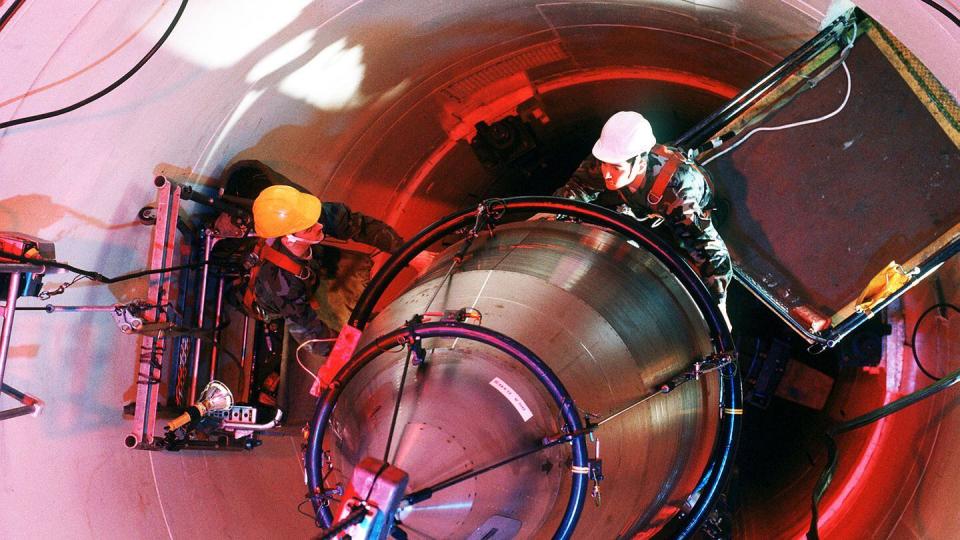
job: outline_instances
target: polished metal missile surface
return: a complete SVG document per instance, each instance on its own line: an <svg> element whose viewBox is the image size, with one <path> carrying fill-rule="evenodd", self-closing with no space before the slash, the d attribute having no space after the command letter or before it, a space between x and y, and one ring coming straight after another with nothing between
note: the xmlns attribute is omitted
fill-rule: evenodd
<svg viewBox="0 0 960 540"><path fill-rule="evenodd" d="M363 334L364 343L398 327L415 315L471 308L482 314L481 325L502 332L530 349L549 365L575 400L577 408L595 424L635 402L712 352L707 326L686 290L654 257L610 232L580 224L538 221L507 224L475 240L457 269L445 278L460 244L450 246L416 284L382 309ZM460 339L425 339L426 360L408 373L388 460L410 474L410 490L417 490L466 471L478 469L537 446L543 438L561 432L560 412L538 380L512 359L486 345ZM702 476L717 435L719 387L714 373L649 400L600 426L588 444L590 458L602 459L599 506L588 500L575 536L586 538L611 538L654 533L681 509ZM558 525L570 491L569 447L560 444L438 492L430 499L399 512L404 529L415 538L466 538L485 528L517 526L516 538L549 536ZM383 458L406 351L385 352L345 385L323 447L331 452L336 478L349 479L354 464L367 455Z"/></svg>

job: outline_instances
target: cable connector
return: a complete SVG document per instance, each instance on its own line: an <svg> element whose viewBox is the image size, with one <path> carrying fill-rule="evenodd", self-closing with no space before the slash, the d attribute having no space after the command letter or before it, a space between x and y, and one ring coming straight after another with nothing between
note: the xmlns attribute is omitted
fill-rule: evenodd
<svg viewBox="0 0 960 540"><path fill-rule="evenodd" d="M737 358L736 353L715 353L706 357L702 360L694 363L693 372L694 379L699 380L699 376L715 371L719 371L735 361Z"/></svg>
<svg viewBox="0 0 960 540"><path fill-rule="evenodd" d="M674 377L669 381L660 386L660 393L668 393L672 391L677 387L692 380L699 380L701 376L711 372L720 370L736 360L736 355L729 353L716 353L705 357L701 360L693 363L691 370L680 374Z"/></svg>

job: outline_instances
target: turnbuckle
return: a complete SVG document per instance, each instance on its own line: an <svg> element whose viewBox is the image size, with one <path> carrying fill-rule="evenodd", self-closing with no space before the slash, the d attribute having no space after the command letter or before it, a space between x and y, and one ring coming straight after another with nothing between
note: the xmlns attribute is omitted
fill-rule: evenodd
<svg viewBox="0 0 960 540"><path fill-rule="evenodd" d="M487 229L492 237L495 223L504 215L506 208L506 204L500 199L488 199L478 204L474 223L472 227L465 232L465 236L463 244L454 258L455 265L461 263L473 240L479 237L481 230Z"/></svg>

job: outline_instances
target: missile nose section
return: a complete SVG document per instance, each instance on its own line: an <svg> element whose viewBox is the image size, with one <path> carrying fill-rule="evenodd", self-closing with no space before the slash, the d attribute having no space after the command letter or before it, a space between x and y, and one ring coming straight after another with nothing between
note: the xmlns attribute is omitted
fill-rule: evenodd
<svg viewBox="0 0 960 540"><path fill-rule="evenodd" d="M520 221L497 226L495 230L447 247L422 276L376 314L364 330L356 357L364 357L362 366L348 363L340 373L335 404L321 395L319 416L323 462L312 464L325 475L323 490L349 482L363 458L375 457L409 474L408 498L393 515L406 533L434 538L481 538L495 529L511 539L553 535L601 538L648 536L665 529L676 531L703 493L709 479L721 473L716 451L730 435L721 427L722 374L708 366L717 353L711 328L685 282L654 254L617 233L584 222ZM495 334L490 339L470 333L471 327ZM410 493L431 495L425 500L411 501ZM531 368L526 354L544 366ZM448 334L436 329L446 324L452 329Z"/></svg>

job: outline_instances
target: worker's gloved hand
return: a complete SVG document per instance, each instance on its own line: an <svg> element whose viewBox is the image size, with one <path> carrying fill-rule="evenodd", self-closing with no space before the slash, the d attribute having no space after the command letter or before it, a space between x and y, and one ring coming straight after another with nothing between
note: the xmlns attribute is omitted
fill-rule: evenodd
<svg viewBox="0 0 960 540"><path fill-rule="evenodd" d="M538 213L527 219L527 221L540 221L544 220L549 221L554 221L557 219L557 215L552 213Z"/></svg>
<svg viewBox="0 0 960 540"><path fill-rule="evenodd" d="M435 252L426 251L422 251L413 258L408 264L408 266L416 271L418 276L423 275L436 259L437 255Z"/></svg>
<svg viewBox="0 0 960 540"><path fill-rule="evenodd" d="M371 257L372 264L370 269L369 274L371 278L377 274L379 270L383 265L391 256L391 254L386 252L380 252L375 255Z"/></svg>
<svg viewBox="0 0 960 540"><path fill-rule="evenodd" d="M414 270L418 275L422 275L429 267L433 263L437 256L436 252L424 251L415 256L408 264L408 267ZM373 257L373 265L370 271L370 277L375 276L381 267L391 256L389 253L381 253Z"/></svg>
<svg viewBox="0 0 960 540"><path fill-rule="evenodd" d="M728 329L732 332L732 324L730 320L727 312L726 303L726 299L722 299L718 304L719 310Z"/></svg>

